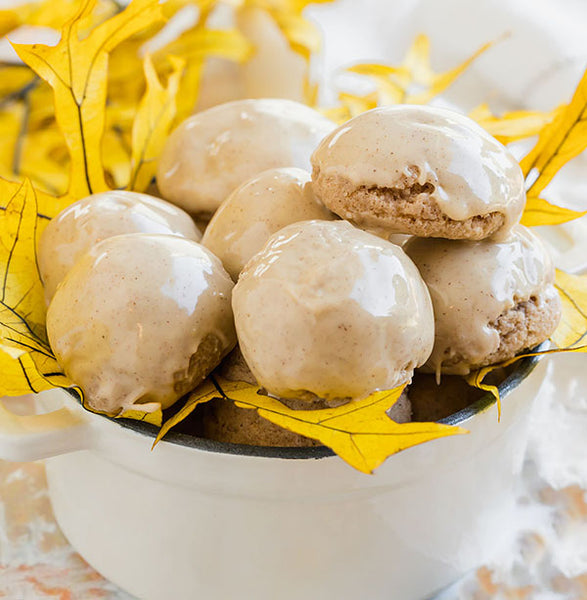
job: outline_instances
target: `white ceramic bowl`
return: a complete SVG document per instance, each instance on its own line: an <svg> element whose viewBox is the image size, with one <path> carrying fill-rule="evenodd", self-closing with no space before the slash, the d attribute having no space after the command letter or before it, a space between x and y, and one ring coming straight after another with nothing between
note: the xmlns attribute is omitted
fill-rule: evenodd
<svg viewBox="0 0 587 600"><path fill-rule="evenodd" d="M261 448L213 442L173 432L151 452L154 429L143 423L115 420L89 414L70 398L58 412L21 418L4 411L0 419L0 457L16 460L47 458L48 479L55 515L66 536L83 557L103 575L142 600L226 600L234 598L257 600L331 599L414 600L428 597L491 557L499 549L513 506L513 484L520 470L527 437L529 409L544 377L544 361L524 359L517 370L501 385L503 404L501 423L491 397L487 396L444 421L466 427L471 434L440 439L393 455L371 476L358 473L325 448Z"/></svg>

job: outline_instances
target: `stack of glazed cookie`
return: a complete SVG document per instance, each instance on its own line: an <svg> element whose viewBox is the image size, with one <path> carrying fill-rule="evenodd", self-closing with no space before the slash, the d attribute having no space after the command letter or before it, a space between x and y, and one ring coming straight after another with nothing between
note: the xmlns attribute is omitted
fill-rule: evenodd
<svg viewBox="0 0 587 600"><path fill-rule="evenodd" d="M547 339L555 329L560 317L560 300L554 286L554 266L545 248L537 237L519 223L525 203L524 181L520 167L509 151L470 119L449 111L419 106L399 106L372 110L353 119L323 140L312 157L314 189L324 204L341 217L381 235L410 234L403 248L418 268L431 294L435 318L435 344L426 366L437 373L466 374L480 367L505 360Z"/></svg>
<svg viewBox="0 0 587 600"><path fill-rule="evenodd" d="M552 262L538 238L519 224L525 198L522 171L509 151L473 122L459 114L430 107L402 106L373 109L339 127L306 106L284 100L243 100L222 105L191 117L173 132L160 159L157 180L160 195L181 208L169 207L206 227L202 239L193 231L161 231L135 219L126 231L98 227L103 237L118 236L100 243L96 233L82 235L89 259L63 276L48 310L48 328L53 348L63 368L97 406L108 396L108 410L163 400L166 407L218 366L225 377L257 384L292 407L300 410L338 405L411 382L415 371L460 375L510 357L547 339L558 324L560 310ZM278 446L316 443L276 427L249 411L220 400L203 404L197 415L199 433L220 441ZM116 367L107 337L133 334L132 359ZM51 257L65 243L56 227L49 226L40 253ZM410 420L412 413L408 391L389 412L398 423ZM79 314L86 325L68 337L58 331L66 315ZM158 348L167 348L164 380L151 374ZM112 287L124 281L117 295L122 308L100 298L100 288ZM82 310L72 291L80 286L93 290ZM149 256L146 262L135 257L132 245ZM93 348L91 368L82 356ZM53 291L51 268L43 275ZM171 235L183 235L182 243L168 241ZM103 388L96 396L96 372ZM134 297L123 304L126 287ZM88 230L87 219L75 231ZM100 282L90 281L101 268ZM147 331L157 340L147 344ZM138 356L147 356L147 368Z"/></svg>

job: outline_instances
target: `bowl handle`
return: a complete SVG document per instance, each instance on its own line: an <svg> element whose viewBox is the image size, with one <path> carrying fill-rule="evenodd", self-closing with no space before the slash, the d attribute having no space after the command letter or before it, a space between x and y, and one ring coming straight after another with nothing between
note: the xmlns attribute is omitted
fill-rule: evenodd
<svg viewBox="0 0 587 600"><path fill-rule="evenodd" d="M89 424L81 415L66 407L45 414L21 416L9 411L0 398L0 458L11 461L33 461L88 448L91 444L91 433Z"/></svg>

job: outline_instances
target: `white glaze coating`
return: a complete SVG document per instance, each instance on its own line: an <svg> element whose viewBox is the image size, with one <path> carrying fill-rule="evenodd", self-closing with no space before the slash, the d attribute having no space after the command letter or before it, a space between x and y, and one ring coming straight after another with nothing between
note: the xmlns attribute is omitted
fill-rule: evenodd
<svg viewBox="0 0 587 600"><path fill-rule="evenodd" d="M211 220L201 242L221 259L226 270L236 280L247 261L260 250L271 235L287 225L295 222L314 219L321 220L333 220L335 216L323 206L313 193L309 172L296 168L282 168L268 170L248 181L235 190L220 207Z"/></svg>
<svg viewBox="0 0 587 600"><path fill-rule="evenodd" d="M405 179L413 179L421 185L431 183L435 188L432 194L441 211L453 220L463 221L475 216L499 211L505 215L505 222L500 232L503 236L520 218L525 198L522 172L516 160L508 150L472 120L455 112L428 106L414 106L404 105L377 108L355 117L328 135L320 144L312 156L313 167L319 169L321 175L344 178L357 187L403 188Z"/></svg>
<svg viewBox="0 0 587 600"><path fill-rule="evenodd" d="M164 198L180 206L192 214L213 213L235 188L252 177L267 169L281 167L297 167L309 170L311 153L323 137L335 127L334 123L316 111L300 103L283 99L250 99L231 102L206 110L189 118L172 132L159 159L157 175L157 184Z"/></svg>
<svg viewBox="0 0 587 600"><path fill-rule="evenodd" d="M435 345L426 366L437 372L468 374L470 365L480 364L483 359L497 350L500 343L500 334L491 324L503 313L534 296L545 298L557 296L554 286L554 269L552 261L540 239L523 226L517 225L512 231L508 239L501 242L486 240L476 242L413 238L404 245L404 249L417 266L430 291L435 313ZM467 357L467 361L454 364L443 368L443 363L448 362L455 356Z"/></svg>
<svg viewBox="0 0 587 600"><path fill-rule="evenodd" d="M78 260L56 292L47 312L47 330L52 349L68 377L83 388L91 407L114 413L135 403L159 402L165 408L199 383L194 374L203 363L209 372L221 358L209 365L207 356L197 353L201 343L217 342L220 354L226 354L236 343L231 304L232 281L217 258L200 244L177 237L164 235L133 234L113 237L98 244Z"/></svg>
<svg viewBox="0 0 587 600"><path fill-rule="evenodd" d="M433 342L433 315L429 294L416 268L399 247L355 228L346 221L308 221L289 225L272 236L262 251L253 257L242 272L233 294L233 307L241 351L256 379L271 392L281 397L299 397L302 390L324 398L360 398L378 389L389 389L410 380L414 367L423 363L429 356Z"/></svg>
<svg viewBox="0 0 587 600"><path fill-rule="evenodd" d="M126 191L110 191L89 196L76 202L64 210L48 224L40 239L38 255L39 267L45 290L46 301L49 303L58 286L77 259L98 242L113 236L130 233L173 234L195 241L200 241L201 234L189 215L177 207L163 200L144 194Z"/></svg>

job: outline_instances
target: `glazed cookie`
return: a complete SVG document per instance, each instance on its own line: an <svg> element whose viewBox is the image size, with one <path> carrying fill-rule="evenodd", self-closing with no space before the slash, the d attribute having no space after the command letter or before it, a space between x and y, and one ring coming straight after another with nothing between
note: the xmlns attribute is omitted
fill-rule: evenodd
<svg viewBox="0 0 587 600"><path fill-rule="evenodd" d="M198 243L169 235L130 234L110 238L94 246L77 261L57 290L47 312L47 334L56 358L68 377L82 388L92 408L110 413L121 412L137 404L160 403L164 409L196 387L234 346L236 341L231 304L232 281L217 258Z"/></svg>
<svg viewBox="0 0 587 600"><path fill-rule="evenodd" d="M169 137L159 160L157 175L157 183L163 197L194 215L212 214L236 187L265 170L280 167L297 167L310 170L310 155L321 139L335 127L334 123L316 111L302 104L282 99L251 99L231 102L206 110L187 119Z"/></svg>
<svg viewBox="0 0 587 600"><path fill-rule="evenodd" d="M428 358L433 344L433 314L428 292L416 268L399 247L356 228L346 221L307 221L287 226L272 236L262 250L251 259L241 273L233 295L235 322L241 350L256 380L271 393L281 398L322 398L328 400L361 398L378 389L390 389L409 381L415 368Z"/></svg>
<svg viewBox="0 0 587 600"><path fill-rule="evenodd" d="M520 219L525 199L522 171L511 153L473 121L455 112L432 107L403 105L373 109L352 119L328 135L320 144L312 157L314 189L317 195L330 210L364 228L378 229L389 233L407 233L419 236L477 240L493 236L504 236Z"/></svg>
<svg viewBox="0 0 587 600"><path fill-rule="evenodd" d="M431 294L435 316L435 345L426 367L436 373L465 374L480 367L509 359L525 349L533 347L547 339L553 333L560 319L561 309L560 299L554 285L554 266L541 241L527 229L518 224L512 231L508 239L500 242L485 240L476 242L413 238L405 244L404 249L417 266Z"/></svg>
<svg viewBox="0 0 587 600"><path fill-rule="evenodd" d="M110 191L89 196L74 203L49 222L40 239L38 252L39 268L45 291L46 302L49 303L60 283L79 257L97 243L107 238L122 234L135 233L167 234L180 236L198 242L202 235L189 215L177 207L163 200L144 194L126 191Z"/></svg>
<svg viewBox="0 0 587 600"><path fill-rule="evenodd" d="M271 235L287 225L299 221L316 219L321 220L331 220L336 217L323 206L313 193L309 173L301 169L293 168L281 168L266 171L243 184L233 192L221 206L210 222L201 243L221 259L227 272L236 280L247 261L260 250Z"/></svg>

